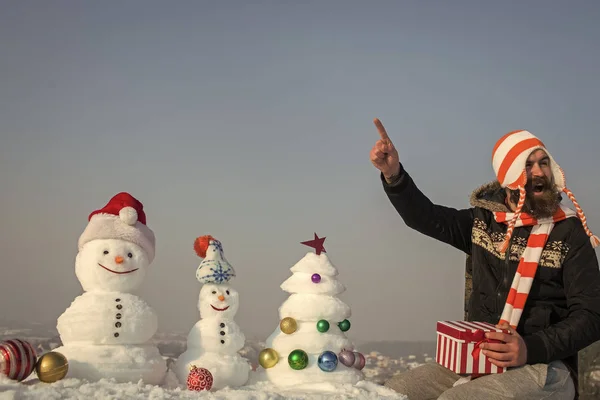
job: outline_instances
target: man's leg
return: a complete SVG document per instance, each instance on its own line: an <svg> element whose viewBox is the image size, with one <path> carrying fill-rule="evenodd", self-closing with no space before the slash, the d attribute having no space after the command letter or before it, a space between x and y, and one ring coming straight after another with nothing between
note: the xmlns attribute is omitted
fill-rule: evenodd
<svg viewBox="0 0 600 400"><path fill-rule="evenodd" d="M529 365L509 370L501 374L487 375L454 387L444 392L438 399L443 400L478 400L482 399L491 400L521 399L526 400L573 400L575 393L575 389L573 381L566 367L560 360L549 364L541 364Z"/></svg>
<svg viewBox="0 0 600 400"><path fill-rule="evenodd" d="M440 395L454 384L460 377L460 376L446 368L436 363L431 362L394 376L383 384L399 393L407 395L410 400L420 400L437 399Z"/></svg>

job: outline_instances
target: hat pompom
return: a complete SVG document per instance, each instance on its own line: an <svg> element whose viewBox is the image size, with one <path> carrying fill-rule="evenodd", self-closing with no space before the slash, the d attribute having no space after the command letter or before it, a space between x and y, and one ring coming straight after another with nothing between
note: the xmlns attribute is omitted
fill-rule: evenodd
<svg viewBox="0 0 600 400"><path fill-rule="evenodd" d="M127 207L123 207L119 212L119 216L122 221L128 225L134 226L138 219L138 214L136 210L132 207L128 206Z"/></svg>
<svg viewBox="0 0 600 400"><path fill-rule="evenodd" d="M194 244L194 249L196 253L199 257L204 258L206 257L206 253L208 249L211 240L215 240L214 239L211 235L205 235L195 239Z"/></svg>

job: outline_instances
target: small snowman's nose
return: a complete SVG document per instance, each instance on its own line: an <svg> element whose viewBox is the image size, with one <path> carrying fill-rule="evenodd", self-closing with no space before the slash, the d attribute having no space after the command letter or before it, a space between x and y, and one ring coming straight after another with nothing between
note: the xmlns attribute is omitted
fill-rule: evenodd
<svg viewBox="0 0 600 400"><path fill-rule="evenodd" d="M224 301L225 299L226 298L222 295L219 295L218 298L220 301Z"/></svg>
<svg viewBox="0 0 600 400"><path fill-rule="evenodd" d="M118 264L119 264L123 263L124 259L124 258L120 256L116 256L115 258L115 262Z"/></svg>

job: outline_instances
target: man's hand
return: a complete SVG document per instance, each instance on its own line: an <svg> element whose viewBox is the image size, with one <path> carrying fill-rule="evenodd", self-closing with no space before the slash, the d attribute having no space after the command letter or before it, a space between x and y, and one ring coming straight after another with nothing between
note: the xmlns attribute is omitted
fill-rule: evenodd
<svg viewBox="0 0 600 400"><path fill-rule="evenodd" d="M394 177L398 175L400 169L398 152L396 150L380 120L376 118L374 122L379 132L380 138L373 147L370 153L370 158L374 166L381 171L385 179L389 182Z"/></svg>
<svg viewBox="0 0 600 400"><path fill-rule="evenodd" d="M526 364L527 356L527 350L525 342L519 334L506 323L501 325L497 325L496 328L508 329L510 333L508 334L501 332L486 332L486 338L499 340L505 343L482 343L480 346L482 353L489 359L491 363L499 367L518 367Z"/></svg>

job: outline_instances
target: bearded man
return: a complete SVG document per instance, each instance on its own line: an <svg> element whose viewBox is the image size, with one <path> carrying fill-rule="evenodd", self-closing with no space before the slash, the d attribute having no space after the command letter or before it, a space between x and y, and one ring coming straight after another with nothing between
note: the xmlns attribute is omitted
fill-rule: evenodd
<svg viewBox="0 0 600 400"><path fill-rule="evenodd" d="M473 290L469 302L469 320L487 322L506 329L510 333L494 332L485 335L501 342L481 344L482 352L496 366L508 368L504 373L480 376L475 379L460 376L436 363L427 363L390 379L385 385L408 396L411 400L428 399L528 399L577 399L577 352L600 339L600 269L594 248L600 244L600 240L589 230L585 216L571 191L566 187L565 174L541 141L530 132L522 130L509 133L498 140L492 151L492 165L497 179L472 192L470 209L457 209L435 204L421 192L400 161L397 151L380 121L374 120L380 136L370 152L371 162L379 171L385 193L407 226L423 234L455 247L472 257ZM562 205L562 193L575 205L575 211Z"/></svg>

